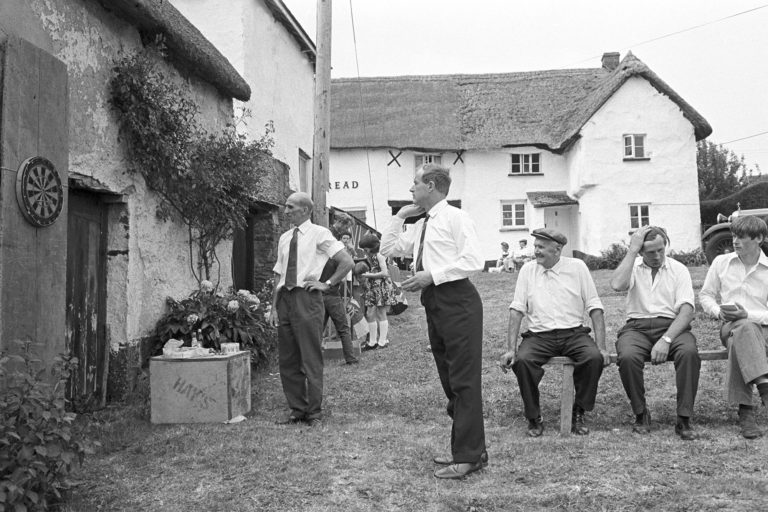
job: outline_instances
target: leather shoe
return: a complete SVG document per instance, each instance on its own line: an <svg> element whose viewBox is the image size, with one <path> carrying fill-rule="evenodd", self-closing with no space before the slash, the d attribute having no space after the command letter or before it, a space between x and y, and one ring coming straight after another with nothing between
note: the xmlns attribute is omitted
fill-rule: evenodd
<svg viewBox="0 0 768 512"><path fill-rule="evenodd" d="M741 428L741 435L746 439L755 439L763 436L762 432L758 427L755 420L754 410L751 406L740 405L738 414L739 416L739 424Z"/></svg>
<svg viewBox="0 0 768 512"><path fill-rule="evenodd" d="M306 420L302 417L298 417L293 415L290 415L285 418L276 421L275 423L278 425L286 425L297 424L302 422Z"/></svg>
<svg viewBox="0 0 768 512"><path fill-rule="evenodd" d="M537 419L529 419L527 434L530 437L538 437L542 435L544 430L544 424L543 419L540 415Z"/></svg>
<svg viewBox="0 0 768 512"><path fill-rule="evenodd" d="M444 465L446 466L454 464L453 458L450 456L438 456L434 457L433 462L438 465ZM488 456L487 451L484 450L481 455L480 461L484 468L488 463Z"/></svg>
<svg viewBox="0 0 768 512"><path fill-rule="evenodd" d="M323 423L321 418L312 418L306 420L306 424L310 427L320 427L324 424Z"/></svg>
<svg viewBox="0 0 768 512"><path fill-rule="evenodd" d="M483 468L482 462L478 462L474 463L464 463L452 464L439 469L434 472L434 477L441 479L462 479L471 473L479 470Z"/></svg>
<svg viewBox="0 0 768 512"><path fill-rule="evenodd" d="M641 435L649 434L651 430L651 417L650 413L647 409L642 413L637 415L632 429L634 433L643 434Z"/></svg>
<svg viewBox="0 0 768 512"><path fill-rule="evenodd" d="M584 410L579 407L574 407L572 418L572 425L571 432L577 435L589 435L589 428L586 426L584 416Z"/></svg>
<svg viewBox="0 0 768 512"><path fill-rule="evenodd" d="M696 435L689 423L689 419L684 417L679 417L675 427L675 433L683 440L696 440Z"/></svg>

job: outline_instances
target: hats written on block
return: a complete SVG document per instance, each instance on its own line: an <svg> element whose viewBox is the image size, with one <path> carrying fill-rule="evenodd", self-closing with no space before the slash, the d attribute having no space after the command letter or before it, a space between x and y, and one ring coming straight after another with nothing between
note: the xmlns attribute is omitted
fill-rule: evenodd
<svg viewBox="0 0 768 512"><path fill-rule="evenodd" d="M568 240L566 236L560 232L556 230L547 228L540 228L532 231L530 236L544 240L556 242L562 245L566 245Z"/></svg>

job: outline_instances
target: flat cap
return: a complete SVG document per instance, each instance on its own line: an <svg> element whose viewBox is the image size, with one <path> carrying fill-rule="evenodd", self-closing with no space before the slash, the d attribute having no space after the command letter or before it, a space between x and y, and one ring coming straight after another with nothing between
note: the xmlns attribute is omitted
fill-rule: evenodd
<svg viewBox="0 0 768 512"><path fill-rule="evenodd" d="M556 242L562 245L567 245L567 237L557 230L545 228L540 228L532 231L531 235L536 238Z"/></svg>

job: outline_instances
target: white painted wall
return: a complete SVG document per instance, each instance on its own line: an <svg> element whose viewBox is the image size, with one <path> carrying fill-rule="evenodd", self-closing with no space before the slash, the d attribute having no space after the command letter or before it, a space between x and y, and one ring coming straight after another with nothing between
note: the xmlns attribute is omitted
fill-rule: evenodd
<svg viewBox="0 0 768 512"><path fill-rule="evenodd" d="M674 103L641 78L631 78L599 110L583 128L581 142L571 151L575 154L570 159L573 171L572 192L580 191L581 231L582 250L595 255L613 243L629 239L629 203L650 203L650 223L665 227L670 235L672 250L689 250L700 247L700 221L694 128ZM646 151L651 153L649 161L623 161L623 136L627 133L646 133Z"/></svg>
<svg viewBox="0 0 768 512"><path fill-rule="evenodd" d="M265 124L271 120L275 125L273 156L290 166L289 186L298 191L299 177L298 173L299 149L311 156L313 151L313 131L314 71L312 63L303 53L291 34L276 20L261 0L171 0L172 4L204 34L229 60L251 87L252 95L248 102L235 101L235 111L246 107L252 114L245 127L240 127L250 138L257 139L263 135Z"/></svg>

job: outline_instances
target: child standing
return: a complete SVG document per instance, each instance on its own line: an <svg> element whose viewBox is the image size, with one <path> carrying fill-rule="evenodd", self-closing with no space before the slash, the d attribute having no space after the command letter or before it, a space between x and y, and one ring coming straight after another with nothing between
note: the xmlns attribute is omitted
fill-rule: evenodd
<svg viewBox="0 0 768 512"><path fill-rule="evenodd" d="M389 323L387 317L387 311L390 306L397 304L395 289L390 277L385 257L379 253L380 241L374 234L366 234L360 240L359 247L365 250L370 270L360 275L365 278L363 290L363 301L366 308L366 318L369 325L370 335L368 343L363 349L385 348L388 344L388 333Z"/></svg>

